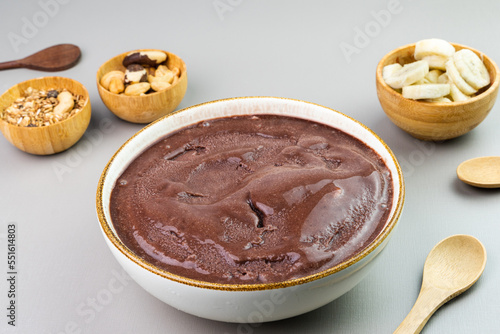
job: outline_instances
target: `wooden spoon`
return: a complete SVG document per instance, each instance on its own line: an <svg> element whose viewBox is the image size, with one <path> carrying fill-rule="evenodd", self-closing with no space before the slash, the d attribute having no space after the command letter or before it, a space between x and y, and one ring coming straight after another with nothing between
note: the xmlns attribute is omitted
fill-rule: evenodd
<svg viewBox="0 0 500 334"><path fill-rule="evenodd" d="M36 70L52 72L65 70L74 66L78 61L81 55L80 47L70 44L61 44L49 47L27 57L19 60L16 60L0 63L0 70L19 68L27 68Z"/></svg>
<svg viewBox="0 0 500 334"><path fill-rule="evenodd" d="M419 295L413 307L407 316L395 331L394 334L419 333L432 315L438 308L447 302L468 289L479 279L485 267L486 261L486 252L484 247L481 242L472 236L464 235L456 235L447 238L438 243L430 252L425 262L424 267L422 285Z"/></svg>
<svg viewBox="0 0 500 334"><path fill-rule="evenodd" d="M476 158L465 161L458 166L457 171L457 175L460 180L470 185L483 188L500 188L500 157L489 156L491 157L484 157Z"/></svg>

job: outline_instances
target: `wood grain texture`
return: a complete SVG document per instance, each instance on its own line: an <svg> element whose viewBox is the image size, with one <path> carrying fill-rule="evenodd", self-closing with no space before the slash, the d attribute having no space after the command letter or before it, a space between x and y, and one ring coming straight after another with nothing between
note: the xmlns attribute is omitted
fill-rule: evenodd
<svg viewBox="0 0 500 334"><path fill-rule="evenodd" d="M489 58L481 52L465 46L452 43L456 50L467 48L473 51L483 60L491 78L491 84L479 91L478 95L464 102L438 103L424 102L403 98L403 96L385 83L382 77L382 70L384 66L398 62L403 65L415 61L413 57L415 44L407 45L394 50L382 58L376 69L376 84L377 94L382 108L391 121L399 127L416 138L423 140L440 141L455 138L465 134L480 124L486 117L492 108L497 98L500 80L500 73L496 64Z"/></svg>
<svg viewBox="0 0 500 334"><path fill-rule="evenodd" d="M486 262L486 250L480 241L473 237L468 235L454 235L443 240L434 247L429 254L425 262L421 290L414 305L407 316L394 332L394 334L415 334L420 332L433 314L444 304L468 289L478 280L484 270Z"/></svg>
<svg viewBox="0 0 500 334"><path fill-rule="evenodd" d="M81 95L87 100L82 110L71 117L67 119L49 126L39 127L20 127L0 120L0 130L8 141L21 150L32 154L41 155L47 155L57 153L66 150L75 144L82 136L86 130L89 124L91 115L91 106L88 93L85 87L81 84L73 79L60 77L43 77L25 81L12 87L0 97L0 111L11 105L14 100L24 95L27 88L31 87L37 89L61 89L65 88L73 94Z"/></svg>
<svg viewBox="0 0 500 334"><path fill-rule="evenodd" d="M465 161L458 166L457 171L457 175L460 180L470 185L483 188L500 188L500 156L490 156L488 157L484 157L476 158Z"/></svg>
<svg viewBox="0 0 500 334"><path fill-rule="evenodd" d="M129 51L112 58L103 64L97 71L97 86L100 97L108 109L121 119L135 123L149 123L175 110L182 100L186 92L188 83L186 66L183 60L174 54L166 51L162 51L167 53L167 65L169 68L176 67L180 69L180 76L178 81L170 87L161 91L141 96L127 96L123 94L114 94L105 89L100 83L102 76L111 71L116 70L125 71L125 67L121 64L126 55L133 51ZM136 51L150 51L153 49L141 49Z"/></svg>
<svg viewBox="0 0 500 334"><path fill-rule="evenodd" d="M16 60L0 63L0 70L19 68L27 68L36 70L52 72L66 70L76 65L81 55L81 51L78 46L71 44L60 44L49 47L29 56L19 60Z"/></svg>

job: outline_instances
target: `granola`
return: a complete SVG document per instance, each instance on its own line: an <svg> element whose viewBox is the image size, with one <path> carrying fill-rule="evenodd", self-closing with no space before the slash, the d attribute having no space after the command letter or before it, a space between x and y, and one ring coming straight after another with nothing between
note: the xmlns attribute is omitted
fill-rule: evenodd
<svg viewBox="0 0 500 334"><path fill-rule="evenodd" d="M71 110L60 115L54 113L54 108L59 104L58 95L67 89L59 90L54 89L44 90L39 90L29 87L25 92L25 96L17 99L8 107L4 110L0 112L0 119L14 125L25 127L38 127L51 125L69 118L82 110L86 100L83 96L73 94L74 106Z"/></svg>

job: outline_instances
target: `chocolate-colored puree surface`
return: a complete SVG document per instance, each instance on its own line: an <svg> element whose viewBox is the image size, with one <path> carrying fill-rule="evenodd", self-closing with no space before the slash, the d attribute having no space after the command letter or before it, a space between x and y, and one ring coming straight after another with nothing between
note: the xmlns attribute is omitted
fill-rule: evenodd
<svg viewBox="0 0 500 334"><path fill-rule="evenodd" d="M112 222L122 242L139 257L171 273L193 279L216 283L249 284L279 282L320 272L352 257L373 241L386 224L392 202L392 182L390 172L378 154L359 140L339 130L317 123L291 117L264 115L223 118L204 122L181 130L162 139L139 155L127 168L117 181L112 192L110 207Z"/></svg>

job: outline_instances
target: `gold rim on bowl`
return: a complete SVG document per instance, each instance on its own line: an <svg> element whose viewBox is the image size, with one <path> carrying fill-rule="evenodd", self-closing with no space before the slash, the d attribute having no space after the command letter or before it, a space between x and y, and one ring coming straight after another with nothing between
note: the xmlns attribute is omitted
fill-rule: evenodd
<svg viewBox="0 0 500 334"><path fill-rule="evenodd" d="M103 171L99 180L96 197L96 209L99 222L102 229L109 241L125 256L134 263L150 272L170 280L180 283L201 288L216 290L235 291L250 291L274 289L289 287L311 282L336 273L355 264L364 258L373 251L386 240L396 225L401 214L404 201L404 182L401 168L394 154L383 140L370 129L358 121L336 110L313 103L294 99L263 96L252 96L248 97L241 97L216 100L203 103L182 109L167 115L157 120L146 126L131 137L118 149L108 162ZM111 223L106 219L103 204L103 187L111 165L117 156L123 149L128 144L138 135L150 127L166 118L188 110L211 104L234 100L242 100L244 99L272 99L299 102L308 104L330 110L343 116L354 122L375 137L375 139L381 143L390 156L396 168L399 185L399 195L393 207L395 208L393 214L387 222L384 228L372 242L360 252L351 258L335 266L314 274L281 282L271 283L249 284L236 284L214 283L192 279L170 273L151 264L138 256L122 243L111 227Z"/></svg>

